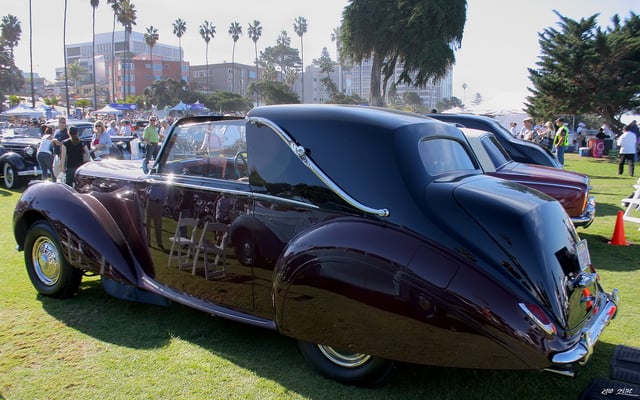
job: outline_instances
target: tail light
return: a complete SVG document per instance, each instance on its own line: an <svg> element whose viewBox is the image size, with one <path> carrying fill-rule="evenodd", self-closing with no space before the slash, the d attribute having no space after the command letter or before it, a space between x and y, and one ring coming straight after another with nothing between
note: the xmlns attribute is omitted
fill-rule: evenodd
<svg viewBox="0 0 640 400"><path fill-rule="evenodd" d="M538 306L533 304L529 304L519 303L519 306L530 319L541 329L549 336L555 336L557 333L557 329L555 325L549 318L545 312Z"/></svg>

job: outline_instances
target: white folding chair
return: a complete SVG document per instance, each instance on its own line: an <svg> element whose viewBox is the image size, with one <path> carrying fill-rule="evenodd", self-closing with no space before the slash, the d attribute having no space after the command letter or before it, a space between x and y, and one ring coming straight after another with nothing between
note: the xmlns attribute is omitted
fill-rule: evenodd
<svg viewBox="0 0 640 400"><path fill-rule="evenodd" d="M172 242L168 262L168 266L171 266L172 260L175 252L177 259L177 266L181 271L183 268L191 266L192 262L190 258L195 245L195 240L198 221L196 218L184 217L180 216L175 231L174 236L168 239Z"/></svg>
<svg viewBox="0 0 640 400"><path fill-rule="evenodd" d="M192 273L195 276L199 260L199 255L203 254L203 259L204 275L207 280L211 277L223 276L226 271L226 251L230 229L228 225L217 222L210 222L206 221L201 233L200 238L196 246L195 255L193 260ZM209 262L209 256L216 255L212 265ZM222 261L221 265L217 264Z"/></svg>

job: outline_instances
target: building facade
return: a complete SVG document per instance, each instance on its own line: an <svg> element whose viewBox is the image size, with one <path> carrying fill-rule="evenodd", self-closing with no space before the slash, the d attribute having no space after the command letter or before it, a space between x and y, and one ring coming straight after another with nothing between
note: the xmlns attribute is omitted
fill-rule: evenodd
<svg viewBox="0 0 640 400"><path fill-rule="evenodd" d="M112 40L112 32L96 34L95 39L95 60L92 56L93 42L89 42L70 44L66 45L67 66L75 63L79 64L84 72L79 79L80 84L93 82L93 64L96 64L96 82L106 84L110 93L115 86L117 92L110 94L110 99L121 99L129 95L142 95L145 88L149 87L155 80L170 78L188 81L189 77L189 64L181 61L180 47L157 42L152 49L146 44L143 33L133 31L129 36L129 54L127 58L127 47L125 31L116 31ZM64 81L64 67L56 68L56 79ZM153 56L153 65L150 64ZM115 85L113 81L115 74Z"/></svg>
<svg viewBox="0 0 640 400"><path fill-rule="evenodd" d="M448 67L444 77L438 80L431 80L423 87L415 87L403 83L396 86L396 93L401 99L404 92L416 92L421 98L425 108L431 109L435 108L436 104L443 99L452 97L453 78L452 71L452 67ZM366 100L370 99L371 66L372 66L371 60L364 60L362 63L350 66L345 72L345 93L350 94L356 94ZM396 65L394 74L389 80L386 92L389 95L391 86L397 80L403 69L403 64ZM388 103L390 99L385 99Z"/></svg>
<svg viewBox="0 0 640 400"><path fill-rule="evenodd" d="M207 78L207 65L194 65L189 67L189 72L188 81L192 90L197 90L205 92L222 91L233 92L245 96L249 84L257 80L257 73L255 65L251 65L236 63L218 63L218 64L208 64L208 81Z"/></svg>

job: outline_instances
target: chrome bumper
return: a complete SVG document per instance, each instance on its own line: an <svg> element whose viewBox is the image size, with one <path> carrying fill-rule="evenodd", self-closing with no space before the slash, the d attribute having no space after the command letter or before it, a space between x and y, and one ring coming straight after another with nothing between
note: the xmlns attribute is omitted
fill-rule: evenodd
<svg viewBox="0 0 640 400"><path fill-rule="evenodd" d="M26 169L19 171L17 171L17 175L20 176L35 176L42 175L42 170L39 168L35 166L31 169Z"/></svg>
<svg viewBox="0 0 640 400"><path fill-rule="evenodd" d="M596 205L594 196L590 196L587 201L587 205L584 213L580 217L570 218L575 227L579 227L586 228L590 226L593 222L595 218L596 212Z"/></svg>
<svg viewBox="0 0 640 400"><path fill-rule="evenodd" d="M604 329L616 315L619 302L619 294L618 289L613 289L611 294L605 294L606 297L604 305L600 308L598 314L593 317L588 325L581 331L581 340L570 349L553 355L551 361L557 365L564 365L577 362L582 365L587 362L593 351L593 349Z"/></svg>

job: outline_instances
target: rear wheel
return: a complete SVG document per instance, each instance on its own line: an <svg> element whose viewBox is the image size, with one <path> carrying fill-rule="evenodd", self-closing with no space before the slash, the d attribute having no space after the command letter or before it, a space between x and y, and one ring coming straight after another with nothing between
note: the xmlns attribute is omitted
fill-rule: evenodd
<svg viewBox="0 0 640 400"><path fill-rule="evenodd" d="M394 364L392 361L365 354L346 351L327 346L300 341L299 340L298 344L301 351L307 361L321 374L326 377L346 384L360 386L373 386L383 381L385 377L389 374Z"/></svg>
<svg viewBox="0 0 640 400"><path fill-rule="evenodd" d="M4 184L7 189L14 189L20 186L22 180L19 176L15 167L15 166L8 162L5 163L3 172L4 174Z"/></svg>
<svg viewBox="0 0 640 400"><path fill-rule="evenodd" d="M31 226L27 233L24 245L25 263L29 277L33 285L40 294L55 298L65 298L72 297L78 290L82 277L82 271L71 266L64 257L62 248L57 235L49 223L45 222L38 222Z"/></svg>

